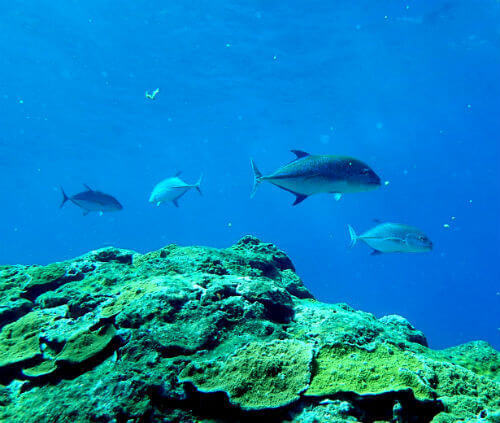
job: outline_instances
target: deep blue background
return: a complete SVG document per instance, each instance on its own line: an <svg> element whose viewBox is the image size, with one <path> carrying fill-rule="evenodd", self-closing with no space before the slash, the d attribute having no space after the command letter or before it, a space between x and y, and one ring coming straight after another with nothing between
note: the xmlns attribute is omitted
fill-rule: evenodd
<svg viewBox="0 0 500 423"><path fill-rule="evenodd" d="M292 1L256 0L156 1L48 0L12 1L0 3L0 150L1 194L0 263L45 263L65 259L108 244L144 252L171 243L228 246L249 232L286 250L306 284L320 300L346 303L379 316L397 312L427 334L431 345L437 348L481 338L500 348L499 194L500 74L500 2L494 1ZM368 162L389 184L374 192L347 195L339 202L326 195L313 197L294 208L292 195L263 183L253 200L248 199L252 183L250 156L266 174L292 159L291 148L318 153L349 154ZM373 226L375 218L420 226L436 244L432 254L371 256L364 244L348 250L347 222L361 232ZM59 184L71 194L81 191L83 183L112 194L124 204L125 210L116 214L84 216L72 203L59 210ZM179 210L169 205L158 208L147 203L153 184L181 169L188 183L204 172L203 198L193 191L181 199ZM161 88L156 101L145 100L144 91Z"/></svg>

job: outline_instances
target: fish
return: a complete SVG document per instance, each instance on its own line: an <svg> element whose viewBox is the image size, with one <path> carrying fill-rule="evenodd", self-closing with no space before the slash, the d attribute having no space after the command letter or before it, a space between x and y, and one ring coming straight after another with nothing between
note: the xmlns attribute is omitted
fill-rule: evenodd
<svg viewBox="0 0 500 423"><path fill-rule="evenodd" d="M433 243L421 230L415 227L404 224L387 222L379 224L358 236L352 226L348 224L348 229L351 241L350 247L353 247L359 239L364 242L373 249L372 255L395 252L406 253L413 253L428 252L433 249Z"/></svg>
<svg viewBox="0 0 500 423"><path fill-rule="evenodd" d="M149 202L154 203L158 206L165 202L170 201L177 207L179 207L178 200L188 191L194 187L202 196L202 192L200 187L203 176L202 174L195 184L188 184L179 177L182 172L178 172L175 176L166 179L156 184L149 198Z"/></svg>
<svg viewBox="0 0 500 423"><path fill-rule="evenodd" d="M60 205L61 209L67 201L70 201L82 209L85 216L90 212L97 212L101 215L105 212L110 212L122 210L123 207L116 198L108 194L91 189L88 185L84 184L86 190L71 196L66 195L64 190L61 186L61 192L63 196L63 199Z"/></svg>
<svg viewBox="0 0 500 423"><path fill-rule="evenodd" d="M292 205L294 206L302 202L311 195L321 193L333 193L336 200L340 199L343 193L349 193L373 190L380 186L381 181L378 175L365 163L352 157L329 155L313 155L300 150L290 150L297 156L293 161L281 167L272 174L265 176L260 172L252 159L251 164L254 174L254 183L251 198L253 198L260 182L267 181L297 196Z"/></svg>

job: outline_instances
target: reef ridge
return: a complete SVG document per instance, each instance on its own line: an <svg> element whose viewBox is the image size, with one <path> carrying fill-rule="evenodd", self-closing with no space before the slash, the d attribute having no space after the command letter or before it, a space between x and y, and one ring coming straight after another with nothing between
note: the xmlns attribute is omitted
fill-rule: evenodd
<svg viewBox="0 0 500 423"><path fill-rule="evenodd" d="M500 354L485 342L477 341L444 350L430 350L424 334L401 316L391 315L376 319L372 314L355 310L346 304L327 304L317 301L299 278L289 257L275 246L247 235L230 248L184 247L173 245L145 254L111 247L95 250L77 258L44 266L0 265L0 422L38 423L43 422L177 422L181 423L276 422L312 423L347 422L500 422Z"/></svg>

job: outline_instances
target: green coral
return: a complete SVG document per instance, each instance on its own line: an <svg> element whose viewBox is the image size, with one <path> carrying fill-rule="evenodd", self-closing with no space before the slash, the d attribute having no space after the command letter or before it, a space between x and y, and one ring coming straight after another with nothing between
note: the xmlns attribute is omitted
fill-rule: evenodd
<svg viewBox="0 0 500 423"><path fill-rule="evenodd" d="M231 248L183 247L172 245L144 255L114 248L98 249L75 259L47 266L0 266L0 376L0 392L0 421L32 423L57 419L62 422L164 421L191 422L265 421L303 423L391 420L449 422L498 421L499 399L498 353L485 343L476 342L441 351L427 349L425 335L399 315L379 318L343 304L325 304L315 300L297 275L289 258L274 246L247 235Z"/></svg>
<svg viewBox="0 0 500 423"><path fill-rule="evenodd" d="M479 375L483 375L500 381L500 353L491 347L487 342L481 341L474 341L465 344L439 351L432 352L437 359L446 360L454 364L459 365L468 369Z"/></svg>
<svg viewBox="0 0 500 423"><path fill-rule="evenodd" d="M436 398L435 393L422 378L425 368L424 363L413 355L390 346L382 345L373 350L368 350L357 346L337 343L337 344L323 346L314 361L314 372L310 387L305 394L309 396L319 396L332 395L341 392L353 392L360 395L374 394L411 389L416 398L423 400Z"/></svg>
<svg viewBox="0 0 500 423"><path fill-rule="evenodd" d="M3 327L0 333L0 370L4 367L20 364L40 358L42 353L40 349L39 340L39 332L52 320L52 316L37 312L30 312L14 322Z"/></svg>
<svg viewBox="0 0 500 423"><path fill-rule="evenodd" d="M113 325L109 325L94 331L86 331L75 334L68 340L63 349L56 357L56 364L59 365L63 363L73 365L77 365L83 363L102 352L112 343L116 335L116 330Z"/></svg>
<svg viewBox="0 0 500 423"><path fill-rule="evenodd" d="M289 404L299 399L301 393L307 389L310 378L310 365L312 358L312 345L293 340L277 340L267 343L259 342L251 343L240 349L226 360L190 364L180 375L179 380L183 382L191 382L200 390L204 392L227 392L231 402L247 410L255 410L281 407Z"/></svg>

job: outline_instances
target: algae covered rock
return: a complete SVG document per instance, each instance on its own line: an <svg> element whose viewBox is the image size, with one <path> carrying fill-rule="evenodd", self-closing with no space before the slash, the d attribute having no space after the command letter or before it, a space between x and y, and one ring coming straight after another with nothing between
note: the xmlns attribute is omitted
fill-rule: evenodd
<svg viewBox="0 0 500 423"><path fill-rule="evenodd" d="M436 399L436 394L425 377L426 371L424 363L414 355L391 346L381 345L374 349L370 350L347 344L324 345L316 357L314 363L314 375L306 395L317 396L324 396L336 394L340 392L352 392L359 395L371 395L403 390L411 390L417 399Z"/></svg>
<svg viewBox="0 0 500 423"><path fill-rule="evenodd" d="M259 342L250 344L236 351L233 355L222 361L200 363L194 362L185 368L178 379L182 382L191 382L199 390L203 392L225 392L229 396L230 402L246 410L254 410L283 407L299 399L301 393L305 391L309 384L311 369L311 363L313 354L311 345L296 340L276 340L268 343Z"/></svg>
<svg viewBox="0 0 500 423"><path fill-rule="evenodd" d="M285 423L342 422L428 422L493 421L500 414L499 353L482 341L438 351L429 349L424 335L402 316L390 315L378 319L370 313L355 310L346 304L326 304L316 301L296 273L289 257L275 246L248 235L229 248L167 246L157 251L141 254L112 247L95 250L74 259L45 266L0 266L0 421L29 423L48 422L194 422L219 423L260 421Z"/></svg>

